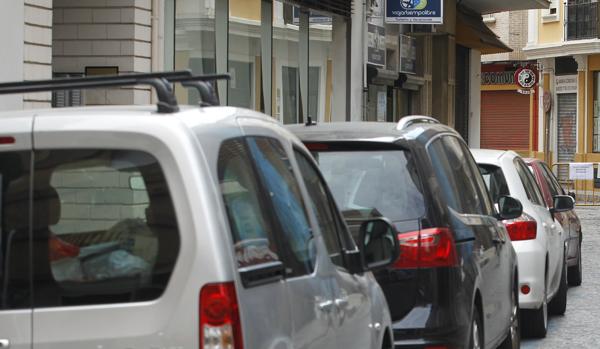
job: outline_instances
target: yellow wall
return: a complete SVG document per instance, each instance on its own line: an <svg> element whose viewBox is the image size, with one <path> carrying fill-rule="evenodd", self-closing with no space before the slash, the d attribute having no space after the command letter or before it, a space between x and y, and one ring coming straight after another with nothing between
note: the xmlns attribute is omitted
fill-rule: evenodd
<svg viewBox="0 0 600 349"><path fill-rule="evenodd" d="M593 112L594 114L593 105L594 96L593 75L594 71L600 71L600 55L588 55L588 68L587 77L588 81L587 100L587 106L588 110L587 119L587 145L585 151L587 153L591 153L593 150ZM588 156L591 156L595 159L600 156L600 154L584 154ZM594 159L589 161L595 161Z"/></svg>
<svg viewBox="0 0 600 349"><path fill-rule="evenodd" d="M559 7L559 21L547 22L546 24L543 20L542 15L542 10L539 10L538 35L538 43L541 44L561 42L563 38L564 27L563 23L564 13L564 7L561 0L561 4Z"/></svg>
<svg viewBox="0 0 600 349"><path fill-rule="evenodd" d="M229 0L229 4L230 16L234 17L260 21L261 19L261 0Z"/></svg>

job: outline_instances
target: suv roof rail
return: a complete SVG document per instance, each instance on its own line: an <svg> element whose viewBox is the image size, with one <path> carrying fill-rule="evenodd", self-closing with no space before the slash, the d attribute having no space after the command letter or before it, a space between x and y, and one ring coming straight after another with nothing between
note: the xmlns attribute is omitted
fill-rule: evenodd
<svg viewBox="0 0 600 349"><path fill-rule="evenodd" d="M145 73L139 73L105 76L81 77L0 83L0 95L9 94L39 92L74 89L86 89L108 87L143 85L148 85L155 88L158 99L157 107L159 113L171 113L180 110L172 87L170 83L180 82L185 86L190 86L198 89L204 104L218 105L219 101L214 92L214 88L207 81L223 79L229 79L229 75L225 74L203 75L194 76L190 70L180 70L180 71Z"/></svg>
<svg viewBox="0 0 600 349"><path fill-rule="evenodd" d="M414 116L408 116L401 118L397 125L396 129L401 130L406 128L414 124L420 123L439 124L441 123L436 119L432 117L426 116L416 115L412 115Z"/></svg>

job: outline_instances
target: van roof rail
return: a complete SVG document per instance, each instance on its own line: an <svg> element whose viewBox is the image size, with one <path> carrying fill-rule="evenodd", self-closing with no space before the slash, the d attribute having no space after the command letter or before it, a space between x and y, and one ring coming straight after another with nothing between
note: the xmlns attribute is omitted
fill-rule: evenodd
<svg viewBox="0 0 600 349"><path fill-rule="evenodd" d="M413 116L408 116L401 118L397 125L396 129L401 130L407 128L412 125L420 123L436 124L440 124L440 122L436 119L432 117L419 115L411 115Z"/></svg>
<svg viewBox="0 0 600 349"><path fill-rule="evenodd" d="M27 93L75 89L86 89L108 87L147 85L154 87L158 98L157 108L159 113L168 113L177 112L179 108L171 83L180 82L184 85L198 88L203 102L210 105L218 105L219 101L214 92L213 86L205 82L223 79L229 79L229 75L225 74L201 75L194 76L190 70L179 70L179 71L144 73L138 73L104 76L80 77L27 81L0 83L0 95L7 94ZM202 83L202 88L197 87Z"/></svg>

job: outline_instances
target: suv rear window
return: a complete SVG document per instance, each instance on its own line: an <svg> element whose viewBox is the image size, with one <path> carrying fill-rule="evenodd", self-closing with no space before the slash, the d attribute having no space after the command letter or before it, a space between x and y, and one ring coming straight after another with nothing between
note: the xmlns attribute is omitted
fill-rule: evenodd
<svg viewBox="0 0 600 349"><path fill-rule="evenodd" d="M421 184L416 170L410 158L410 152L402 150L374 150L370 151L330 151L314 153L315 157L337 203L346 218L366 218L374 216L383 216L393 221L415 220L425 215L425 207Z"/></svg>

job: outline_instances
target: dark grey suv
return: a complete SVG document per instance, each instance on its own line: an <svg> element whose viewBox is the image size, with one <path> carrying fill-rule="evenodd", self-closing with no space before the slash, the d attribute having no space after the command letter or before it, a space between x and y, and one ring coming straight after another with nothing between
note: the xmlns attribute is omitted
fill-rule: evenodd
<svg viewBox="0 0 600 349"><path fill-rule="evenodd" d="M394 222L401 253L395 264L375 274L384 291L391 310L396 348L424 348L428 347L471 348L518 348L520 339L518 313L518 272L516 258L506 230L501 220L518 217L522 209L520 202L506 195L498 201L498 213L466 144L454 130L426 117L412 117L397 123L334 123L315 125L294 125L287 127L302 140L316 159L348 224L355 233L361 222L374 217L385 216Z"/></svg>

